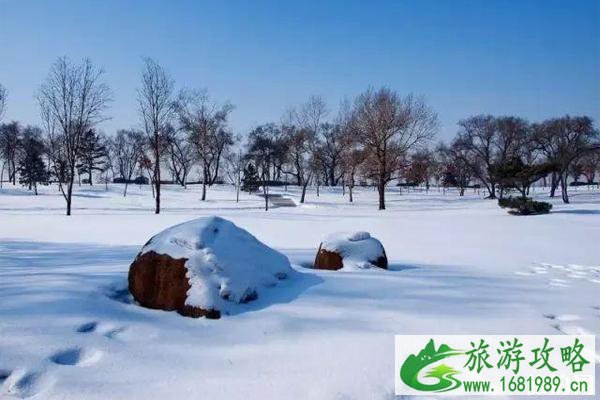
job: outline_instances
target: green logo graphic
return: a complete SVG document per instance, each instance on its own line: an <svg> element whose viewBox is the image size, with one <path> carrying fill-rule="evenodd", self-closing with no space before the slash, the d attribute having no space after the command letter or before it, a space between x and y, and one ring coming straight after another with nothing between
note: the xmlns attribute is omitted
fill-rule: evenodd
<svg viewBox="0 0 600 400"><path fill-rule="evenodd" d="M449 357L466 354L462 351L453 349L447 345L442 343L436 351L433 339L431 339L424 348L416 356L412 354L407 357L400 370L400 377L404 383L414 389L429 392L443 392L453 390L461 386L461 381L453 376L460 373L460 372L445 364L439 364L426 372L425 377L438 379L438 383L428 384L420 382L418 377L421 371L427 367Z"/></svg>

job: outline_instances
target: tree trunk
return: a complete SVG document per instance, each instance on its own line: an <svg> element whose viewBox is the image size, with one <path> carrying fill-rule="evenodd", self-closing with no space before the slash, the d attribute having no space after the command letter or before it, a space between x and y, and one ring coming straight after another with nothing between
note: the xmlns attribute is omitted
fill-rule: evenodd
<svg viewBox="0 0 600 400"><path fill-rule="evenodd" d="M460 187L459 196L462 197L464 196L465 189L464 187Z"/></svg>
<svg viewBox="0 0 600 400"><path fill-rule="evenodd" d="M153 176L154 173L149 171L148 172L149 180L152 193L152 198L155 199L155 184Z"/></svg>
<svg viewBox="0 0 600 400"><path fill-rule="evenodd" d="M161 185L160 178L161 180L160 171L160 166L159 168L157 164L155 167L154 174L154 181L155 209L155 214L159 214L160 212L160 193Z"/></svg>
<svg viewBox="0 0 600 400"><path fill-rule="evenodd" d="M12 184L15 185L16 185L16 165L13 158L13 161L11 161L12 165Z"/></svg>
<svg viewBox="0 0 600 400"><path fill-rule="evenodd" d="M5 162L4 164L3 162L2 167L0 171L0 190L3 186L3 177L5 166Z"/></svg>
<svg viewBox="0 0 600 400"><path fill-rule="evenodd" d="M160 212L160 191L161 189L160 176L159 176L155 183L156 188L155 191L155 214L159 214Z"/></svg>
<svg viewBox="0 0 600 400"><path fill-rule="evenodd" d="M91 186L93 185L92 180L92 170L91 167L88 173L89 185Z"/></svg>
<svg viewBox="0 0 600 400"><path fill-rule="evenodd" d="M555 192L557 188L559 181L555 172L553 172L551 176L551 185L550 196L551 198L555 197Z"/></svg>
<svg viewBox="0 0 600 400"><path fill-rule="evenodd" d="M349 185L348 187L349 195L349 202L352 203L353 201L353 185Z"/></svg>
<svg viewBox="0 0 600 400"><path fill-rule="evenodd" d="M383 180L380 180L379 185L378 183L379 210L385 210L385 182L384 184Z"/></svg>
<svg viewBox="0 0 600 400"><path fill-rule="evenodd" d="M265 184L265 180L263 177L263 192L265 200L265 211L268 211L268 194L269 196L268 189L268 185Z"/></svg>
<svg viewBox="0 0 600 400"><path fill-rule="evenodd" d="M496 184L494 183L490 183L489 194L488 199L496 199Z"/></svg>
<svg viewBox="0 0 600 400"><path fill-rule="evenodd" d="M154 151L155 155L154 176L156 190L155 191L155 214L160 214L160 194L161 182L160 159L160 141L159 132L155 130L154 135Z"/></svg>
<svg viewBox="0 0 600 400"><path fill-rule="evenodd" d="M562 174L561 179L561 189L562 199L565 204L569 204L570 201L569 201L567 185L567 174L566 172Z"/></svg>
<svg viewBox="0 0 600 400"><path fill-rule="evenodd" d="M67 208L66 215L69 216L71 215L72 194L73 183L74 184L73 178L71 178L68 185L67 190L67 194L66 198Z"/></svg>
<svg viewBox="0 0 600 400"><path fill-rule="evenodd" d="M302 185L302 190L300 203L304 203L305 202L306 190L308 182Z"/></svg>
<svg viewBox="0 0 600 400"><path fill-rule="evenodd" d="M203 171L203 175L202 190L202 194L201 201L205 201L206 200L207 184L207 180L211 179L209 177L208 167L205 165L204 164Z"/></svg>

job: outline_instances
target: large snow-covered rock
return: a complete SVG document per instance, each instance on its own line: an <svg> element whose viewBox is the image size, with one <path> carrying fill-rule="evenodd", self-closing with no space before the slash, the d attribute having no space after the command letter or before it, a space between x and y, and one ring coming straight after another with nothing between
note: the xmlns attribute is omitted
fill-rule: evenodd
<svg viewBox="0 0 600 400"><path fill-rule="evenodd" d="M380 241L374 238L367 232L358 231L360 232L340 232L332 234L326 237L320 245L315 259L314 268L319 269L337 270L343 268L365 268L376 267L387 269L388 262L384 248Z"/></svg>
<svg viewBox="0 0 600 400"><path fill-rule="evenodd" d="M284 279L292 273L289 261L285 256L263 244L245 230L222 218L215 216L195 219L169 228L151 238L142 249L130 267L129 276L129 288L134 298L143 306L156 309L175 310L183 315L195 317L205 316L211 318L219 318L221 314L230 312L238 304L256 299L263 288L275 286L279 280Z"/></svg>

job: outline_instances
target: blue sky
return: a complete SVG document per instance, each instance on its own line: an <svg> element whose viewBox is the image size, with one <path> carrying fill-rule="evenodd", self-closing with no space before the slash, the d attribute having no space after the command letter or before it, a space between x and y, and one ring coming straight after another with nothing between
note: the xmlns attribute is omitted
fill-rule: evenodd
<svg viewBox="0 0 600 400"><path fill-rule="evenodd" d="M370 86L388 86L402 93L423 94L439 115L441 123L440 139L453 137L458 119L479 113L512 114L535 120L566 114L587 114L600 121L600 1L505 0L371 1L133 1L117 0L95 1L36 1L0 0L0 82L10 90L6 119L20 120L26 123L39 123L38 109L33 96L57 56L67 55L75 61L87 56L106 70L106 80L115 94L109 113L111 119L101 127L109 134L120 128L134 127L138 122L135 94L144 55L156 58L173 76L177 87L207 88L215 99L231 101L236 107L230 125L242 135L257 124L278 120L287 107L302 102L311 94L322 95L334 111L344 96L352 97Z"/></svg>

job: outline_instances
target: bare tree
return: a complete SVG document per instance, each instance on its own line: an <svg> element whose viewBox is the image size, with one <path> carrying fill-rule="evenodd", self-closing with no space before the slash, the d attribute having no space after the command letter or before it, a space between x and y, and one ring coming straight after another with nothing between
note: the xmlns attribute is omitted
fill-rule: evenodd
<svg viewBox="0 0 600 400"><path fill-rule="evenodd" d="M282 130L286 138L287 146L288 162L283 172L294 177L296 181L297 185L301 187L301 196L300 203L304 203L306 196L306 189L312 178L314 173L314 168L312 168L312 155L314 139L313 133L308 129L299 128L293 125L283 125Z"/></svg>
<svg viewBox="0 0 600 400"><path fill-rule="evenodd" d="M307 187L311 181L324 167L324 154L319 145L317 138L329 112L323 98L313 95L304 103L297 108L291 108L287 110L282 119L281 132L284 139L287 156L286 165L282 171L287 175L293 176L302 190L300 203L305 203Z"/></svg>
<svg viewBox="0 0 600 400"><path fill-rule="evenodd" d="M405 175L407 183L418 185L425 184L426 191L428 191L430 187L430 182L433 172L433 155L429 149L420 149L410 155Z"/></svg>
<svg viewBox="0 0 600 400"><path fill-rule="evenodd" d="M343 176L343 184L348 187L349 197L349 202L353 203L353 192L356 182L356 178L365 159L365 151L358 146L351 144L344 146L344 150L341 154L340 161L340 166Z"/></svg>
<svg viewBox="0 0 600 400"><path fill-rule="evenodd" d="M144 163L147 167L152 168L152 183L155 189L155 213L160 214L161 188L161 165L163 154L165 147L165 131L174 114L173 91L173 81L168 74L157 62L150 58L145 58L141 79L141 85L138 91L138 102L144 131L147 137L151 155L153 158L150 163Z"/></svg>
<svg viewBox="0 0 600 400"><path fill-rule="evenodd" d="M65 57L61 57L54 63L46 80L42 85L37 96L41 111L42 117L52 129L47 132L54 151L60 153L60 167L66 187L59 178L59 188L66 201L66 214L71 216L72 191L79 152L84 134L106 118L104 114L111 99L110 88L102 82L103 70L94 66L90 60L86 59L80 64L73 64Z"/></svg>
<svg viewBox="0 0 600 400"><path fill-rule="evenodd" d="M119 130L111 142L111 151L116 169L119 175L124 181L125 185L123 193L124 198L127 194L128 185L144 153L145 140L143 132L134 130Z"/></svg>
<svg viewBox="0 0 600 400"><path fill-rule="evenodd" d="M459 132L453 146L458 147L456 154L464 156L463 162L467 163L471 169L473 175L485 186L489 193L488 198L495 199L498 187L497 168L516 156L521 150L527 136L529 125L526 121L520 118L508 116L504 117L496 117L489 115L480 115L459 121ZM500 196L504 193L501 189Z"/></svg>
<svg viewBox="0 0 600 400"><path fill-rule="evenodd" d="M594 141L598 136L598 131L594 128L592 119L584 116L580 117L567 116L560 118L551 119L533 126L534 132L533 137L541 150L546 156L548 162L554 163L558 169L558 176L561 185L562 199L564 203L569 203L568 188L568 175L570 171L571 164L576 160L584 155L597 149L597 145Z"/></svg>
<svg viewBox="0 0 600 400"><path fill-rule="evenodd" d="M437 116L425 103L423 99L409 95L405 97L401 97L395 92L387 88L382 88L377 91L369 89L357 97L352 115L352 130L357 140L366 152L371 177L376 181L379 195L379 210L385 209L385 187L402 165L401 160L410 151L426 144L435 134L438 125Z"/></svg>
<svg viewBox="0 0 600 400"><path fill-rule="evenodd" d="M17 155L20 144L20 138L22 129L19 123L14 121L10 123L0 125L0 154L8 168L8 181L15 185L16 183L16 174L17 170L16 165Z"/></svg>
<svg viewBox="0 0 600 400"><path fill-rule="evenodd" d="M319 127L315 152L315 157L320 165L323 169L323 174L326 184L332 186L336 186L343 174L339 167L340 160L343 149L343 132L342 128L339 124L323 123Z"/></svg>
<svg viewBox="0 0 600 400"><path fill-rule="evenodd" d="M325 102L320 96L313 95L297 109L291 109L289 112L291 113L291 117L295 119L295 123L302 128L310 130L314 136L318 135L321 125L325 122L325 118L329 115L329 111Z"/></svg>
<svg viewBox="0 0 600 400"><path fill-rule="evenodd" d="M1 122L5 112L6 106L7 90L0 83L0 120ZM6 163L5 159L2 164L2 166L0 170L0 188L2 188L3 184L4 175L4 171Z"/></svg>
<svg viewBox="0 0 600 400"><path fill-rule="evenodd" d="M182 130L176 129L169 125L166 131L166 149L169 160L169 169L174 180L176 182L185 188L187 185L187 177L194 164L195 159L193 145L189 140L189 137L184 136Z"/></svg>
<svg viewBox="0 0 600 400"><path fill-rule="evenodd" d="M236 190L236 203L239 202L239 197L242 180L242 170L243 170L245 161L242 155L241 151L234 151L228 150L224 156L226 163L226 169L229 180L235 186Z"/></svg>
<svg viewBox="0 0 600 400"><path fill-rule="evenodd" d="M586 179L588 186L594 183L595 176L600 170L600 148L592 150L583 156L580 161L582 172Z"/></svg>
<svg viewBox="0 0 600 400"><path fill-rule="evenodd" d="M437 146L436 151L437 160L440 164L441 182L444 187L457 187L459 190L459 196L464 196L465 190L468 186L472 177L472 169L467 161L469 156L468 151L455 140L448 146L441 144Z"/></svg>
<svg viewBox="0 0 600 400"><path fill-rule="evenodd" d="M233 144L233 136L227 127L229 114L234 109L230 103L219 105L211 100L205 91L197 91L183 90L178 97L176 104L176 108L181 128L188 133L189 140L193 145L202 168L203 180L202 200L206 200L206 188L213 185L218 178L222 157L226 149Z"/></svg>
<svg viewBox="0 0 600 400"><path fill-rule="evenodd" d="M480 115L459 121L460 130L452 146L457 150L455 154L463 157L462 162L466 163L470 168L472 172L486 187L488 191L490 199L496 199L496 188L497 182L493 173L494 163L494 142L496 131L495 120L493 116L486 116Z"/></svg>

